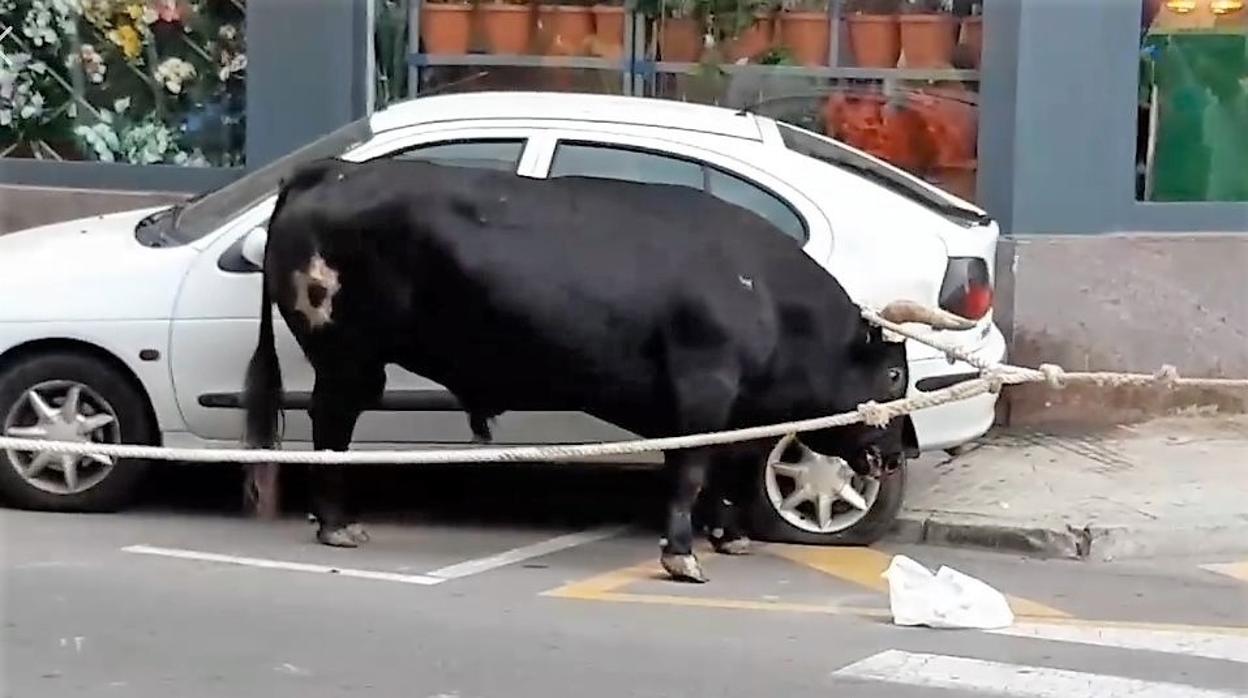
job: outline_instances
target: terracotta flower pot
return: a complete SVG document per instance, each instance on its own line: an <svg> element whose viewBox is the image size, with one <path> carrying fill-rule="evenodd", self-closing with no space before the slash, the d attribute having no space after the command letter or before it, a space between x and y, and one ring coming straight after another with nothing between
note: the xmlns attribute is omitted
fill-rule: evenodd
<svg viewBox="0 0 1248 698"><path fill-rule="evenodd" d="M594 32L593 18L590 8L586 6L560 5L540 5L539 10L539 35L542 36L546 55L584 55L589 52L591 37Z"/></svg>
<svg viewBox="0 0 1248 698"><path fill-rule="evenodd" d="M773 39L773 22L770 16L758 13L754 18L754 22L737 36L728 42L725 48L725 58L731 62L735 62L742 59L752 60L769 49Z"/></svg>
<svg viewBox="0 0 1248 698"><path fill-rule="evenodd" d="M901 51L899 26L896 15L853 14L846 19L851 47L857 67L886 68L893 68L897 66Z"/></svg>
<svg viewBox="0 0 1248 698"><path fill-rule="evenodd" d="M796 62L806 66L817 66L826 65L828 61L829 17L826 12L783 12L780 21L781 43L791 51Z"/></svg>
<svg viewBox="0 0 1248 698"><path fill-rule="evenodd" d="M958 166L968 161L975 159L978 133L977 108L964 100L968 93L960 89L929 88L909 97L909 104L922 121L922 129L932 156L930 166L945 167Z"/></svg>
<svg viewBox="0 0 1248 698"><path fill-rule="evenodd" d="M516 55L528 53L531 39L530 8L524 5L516 5L499 2L493 2L480 5L483 30L489 50L493 54Z"/></svg>
<svg viewBox="0 0 1248 698"><path fill-rule="evenodd" d="M659 42L660 60L670 62L693 62L698 60L701 55L704 44L702 25L696 18L663 18L659 26Z"/></svg>
<svg viewBox="0 0 1248 698"><path fill-rule="evenodd" d="M833 94L824 105L825 132L830 136L911 172L919 172L930 159L924 137L922 121L914 111L904 107L895 108L888 105L887 98L877 92L862 94Z"/></svg>
<svg viewBox="0 0 1248 698"><path fill-rule="evenodd" d="M623 51L625 20L626 15L623 6L605 5L596 5L592 7L595 29L593 54L605 57L614 58L622 55Z"/></svg>
<svg viewBox="0 0 1248 698"><path fill-rule="evenodd" d="M435 3L424 3L422 7L420 31L426 53L434 54L449 54L460 55L467 54L470 40L472 9L471 5L465 4Z"/></svg>
<svg viewBox="0 0 1248 698"><path fill-rule="evenodd" d="M901 42L906 68L947 68L952 66L952 58L957 28L956 20L952 15L940 13L903 15L899 16Z"/></svg>
<svg viewBox="0 0 1248 698"><path fill-rule="evenodd" d="M977 69L981 66L983 34L983 25L982 16L966 16L962 22L961 39L960 43L968 48L973 67Z"/></svg>

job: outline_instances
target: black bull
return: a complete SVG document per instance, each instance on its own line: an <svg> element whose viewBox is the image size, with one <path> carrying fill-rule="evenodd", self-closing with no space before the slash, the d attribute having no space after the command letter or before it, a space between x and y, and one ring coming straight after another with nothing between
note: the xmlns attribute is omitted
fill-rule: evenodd
<svg viewBox="0 0 1248 698"><path fill-rule="evenodd" d="M511 410L580 411L644 437L681 435L787 421L847 411L866 401L903 398L908 382L905 348L865 321L843 288L792 240L759 216L694 189L582 178L532 179L511 174L406 161L381 161L357 164L328 159L305 166L284 183L268 228L259 342L246 374L247 443L252 447L273 447L283 387L271 328L273 301L316 372L310 413L316 450L347 450L359 415L379 401L390 362L441 384L460 401L478 440L489 441L489 419ZM670 451L664 456L673 484L661 560L675 579L705 580L693 552L692 508L708 480L716 522L711 540L721 552L740 552L744 541L735 506L748 496L766 444ZM904 451L902 419L881 428L858 425L804 434L801 441L817 452L845 458L859 474ZM342 486L341 467L311 467L312 504L321 543L349 547L367 540ZM966 329L969 320L901 301L888 307L889 318Z"/></svg>

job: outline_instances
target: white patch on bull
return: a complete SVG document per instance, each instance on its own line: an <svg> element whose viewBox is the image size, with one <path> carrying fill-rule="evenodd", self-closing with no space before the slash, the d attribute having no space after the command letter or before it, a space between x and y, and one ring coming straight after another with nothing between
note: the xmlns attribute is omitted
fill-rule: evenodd
<svg viewBox="0 0 1248 698"><path fill-rule="evenodd" d="M296 270L292 273L295 290L295 310L302 314L314 330L332 322L333 300L340 288L337 271L330 267L319 254L314 254L308 264L306 270ZM323 293L323 297L319 299L319 303L313 304L309 292Z"/></svg>
<svg viewBox="0 0 1248 698"><path fill-rule="evenodd" d="M886 342L897 343L903 343L907 340L904 336L886 328L882 329L882 337Z"/></svg>
<svg viewBox="0 0 1248 698"><path fill-rule="evenodd" d="M743 275L739 275L738 279L742 286L752 291L754 287L754 283L752 279Z"/></svg>

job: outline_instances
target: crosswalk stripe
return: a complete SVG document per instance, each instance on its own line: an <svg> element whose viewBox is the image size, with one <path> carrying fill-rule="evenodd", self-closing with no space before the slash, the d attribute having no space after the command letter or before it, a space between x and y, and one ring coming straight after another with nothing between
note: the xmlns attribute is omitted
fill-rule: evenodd
<svg viewBox="0 0 1248 698"><path fill-rule="evenodd" d="M950 689L1017 698L1115 698L1121 696L1136 698L1243 698L1241 694L1193 687L1175 683L1146 681L1115 676L934 654L914 653L890 649L833 672L833 677L861 679L928 688Z"/></svg>
<svg viewBox="0 0 1248 698"><path fill-rule="evenodd" d="M1133 650L1145 650L1244 663L1248 663L1248 637L1233 635L1149 629L1043 624L1017 624L1008 628L986 631L990 633L1015 637L1093 645Z"/></svg>

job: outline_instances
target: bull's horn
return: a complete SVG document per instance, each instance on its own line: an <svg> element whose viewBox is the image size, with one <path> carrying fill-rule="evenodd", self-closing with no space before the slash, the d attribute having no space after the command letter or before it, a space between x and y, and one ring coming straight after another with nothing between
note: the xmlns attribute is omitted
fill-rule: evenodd
<svg viewBox="0 0 1248 698"><path fill-rule="evenodd" d="M882 318L898 324L913 322L925 324L936 329L959 330L971 329L975 326L975 322L939 308L932 308L910 300L897 300L890 303L879 313Z"/></svg>

